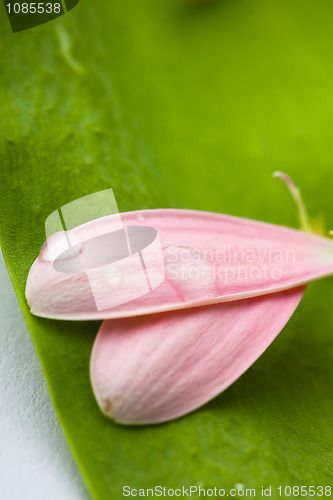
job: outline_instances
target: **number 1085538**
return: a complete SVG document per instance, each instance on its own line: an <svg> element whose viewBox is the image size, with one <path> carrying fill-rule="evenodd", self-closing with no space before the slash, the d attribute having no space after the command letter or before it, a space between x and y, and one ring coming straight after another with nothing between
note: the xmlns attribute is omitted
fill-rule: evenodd
<svg viewBox="0 0 333 500"><path fill-rule="evenodd" d="M9 3L6 5L8 14L33 14L37 13L41 14L45 13L49 14L53 13L58 14L61 12L61 4L59 3L27 2L21 3L15 2L17 3Z"/></svg>

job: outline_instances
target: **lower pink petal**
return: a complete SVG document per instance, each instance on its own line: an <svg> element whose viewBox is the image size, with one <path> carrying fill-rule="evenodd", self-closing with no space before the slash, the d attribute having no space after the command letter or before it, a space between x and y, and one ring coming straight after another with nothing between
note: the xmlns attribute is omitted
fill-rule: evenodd
<svg viewBox="0 0 333 500"><path fill-rule="evenodd" d="M280 332L295 310L304 292L303 287L261 297L221 304L145 316L104 321L96 339L92 352L90 369L92 386L98 403L102 411L117 422L125 424L142 424L163 422L182 416L207 402L232 384L263 352Z"/></svg>

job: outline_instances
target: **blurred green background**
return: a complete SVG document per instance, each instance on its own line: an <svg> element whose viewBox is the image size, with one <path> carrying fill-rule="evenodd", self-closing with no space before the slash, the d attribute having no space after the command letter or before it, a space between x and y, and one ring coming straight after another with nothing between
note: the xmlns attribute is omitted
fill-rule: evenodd
<svg viewBox="0 0 333 500"><path fill-rule="evenodd" d="M27 274L44 240L45 217L61 205L92 192L113 187L120 211L148 208L171 207L210 210L297 227L296 211L285 187L270 178L273 170L285 170L301 187L311 214L324 216L328 230L333 228L331 192L333 181L333 36L332 32L333 4L328 0L278 0L219 0L194 4L176 0L148 0L120 2L82 0L70 13L45 25L13 35L3 6L0 18L1 121L0 126L0 243L44 371L59 418L92 498L99 500L122 499L122 486L151 487L160 484L171 487L194 484L209 487L233 488L237 483L260 490L261 486L333 484L332 394L333 390L332 279L312 284L289 324L264 355L228 390L203 408L177 421L162 426L122 429L101 416L91 392L88 372L90 352L99 324L58 322L31 317L23 293Z"/></svg>

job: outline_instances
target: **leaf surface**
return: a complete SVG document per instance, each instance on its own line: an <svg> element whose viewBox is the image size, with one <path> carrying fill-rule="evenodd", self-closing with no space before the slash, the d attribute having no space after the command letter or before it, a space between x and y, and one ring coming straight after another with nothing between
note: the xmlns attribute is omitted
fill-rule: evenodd
<svg viewBox="0 0 333 500"><path fill-rule="evenodd" d="M223 0L199 6L175 0L144 0L140 2L81 2L68 14L42 27L13 35L4 14L1 18L1 50L0 192L1 244L11 277L42 364L59 418L92 497L97 500L121 499L124 484L136 487L199 485L210 487L233 488L237 482L258 489L261 485L300 484L332 484L333 457L332 402L333 382L332 279L311 285L290 323L267 351L229 390L195 413L166 425L136 429L118 427L102 416L94 400L89 381L89 357L100 324L52 321L30 316L23 294L28 272L45 239L44 221L53 210L77 198L112 186L120 211L162 207L207 210L287 225L296 225L293 205L286 191L270 179L272 171L284 169L301 185L311 212L326 214L329 229L333 227L331 188L333 184L332 115L333 62L332 5L328 0L309 1Z"/></svg>

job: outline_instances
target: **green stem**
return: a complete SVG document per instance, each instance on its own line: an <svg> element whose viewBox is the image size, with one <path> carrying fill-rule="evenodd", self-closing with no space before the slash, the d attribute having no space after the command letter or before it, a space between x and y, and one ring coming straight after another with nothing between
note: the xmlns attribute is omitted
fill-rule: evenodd
<svg viewBox="0 0 333 500"><path fill-rule="evenodd" d="M298 211L298 215L301 229L307 232L311 232L312 233L316 232L313 226L310 221L306 208L305 204L302 197L300 189L296 186L290 177L286 174L279 171L273 173L273 178L279 178L285 182L296 204Z"/></svg>

